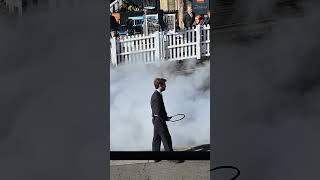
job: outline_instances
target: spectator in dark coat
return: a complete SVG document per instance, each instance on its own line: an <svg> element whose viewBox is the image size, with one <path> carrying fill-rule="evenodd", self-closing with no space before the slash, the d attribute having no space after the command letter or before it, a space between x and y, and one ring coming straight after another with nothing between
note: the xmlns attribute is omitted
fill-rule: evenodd
<svg viewBox="0 0 320 180"><path fill-rule="evenodd" d="M111 29L118 30L118 28L119 24L117 22L115 17L111 15L110 18L110 23Z"/></svg>
<svg viewBox="0 0 320 180"><path fill-rule="evenodd" d="M192 5L190 2L187 6L187 12L184 14L183 19L184 26L185 28L189 28L192 27L195 20L195 13L193 12Z"/></svg>
<svg viewBox="0 0 320 180"><path fill-rule="evenodd" d="M205 18L205 24L210 24L210 11L207 11L207 16Z"/></svg>
<svg viewBox="0 0 320 180"><path fill-rule="evenodd" d="M127 25L128 33L129 36L134 35L135 30L134 29L134 23L132 19L128 19L127 21Z"/></svg>
<svg viewBox="0 0 320 180"><path fill-rule="evenodd" d="M176 31L180 31L180 28L179 23L177 18L175 23Z"/></svg>

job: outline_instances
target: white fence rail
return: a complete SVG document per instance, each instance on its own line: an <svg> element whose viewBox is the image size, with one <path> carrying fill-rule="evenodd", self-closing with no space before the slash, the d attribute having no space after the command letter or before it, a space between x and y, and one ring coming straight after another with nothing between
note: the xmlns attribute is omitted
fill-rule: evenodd
<svg viewBox="0 0 320 180"><path fill-rule="evenodd" d="M128 36L123 39L119 39L113 38L110 39L111 45L111 64L115 66L120 64L143 63L151 63L163 61L172 61L188 59L200 59L203 57L210 57L210 24L205 26L197 26L194 28L188 29L178 32L173 33L167 32L156 32L152 34L148 35L140 35Z"/></svg>
<svg viewBox="0 0 320 180"><path fill-rule="evenodd" d="M119 10L123 3L123 0L116 0L111 3L110 4L110 11L111 13L115 12Z"/></svg>

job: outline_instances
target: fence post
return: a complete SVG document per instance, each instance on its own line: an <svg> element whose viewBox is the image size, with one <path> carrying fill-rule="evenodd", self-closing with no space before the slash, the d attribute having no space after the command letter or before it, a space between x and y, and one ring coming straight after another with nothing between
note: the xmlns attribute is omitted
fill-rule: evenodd
<svg viewBox="0 0 320 180"><path fill-rule="evenodd" d="M208 24L207 27L208 27L207 34L208 37L206 38L210 41L209 42L207 46L208 46L208 52L210 58L210 45L211 41L210 36L210 27L211 29L210 24Z"/></svg>
<svg viewBox="0 0 320 180"><path fill-rule="evenodd" d="M112 66L113 65L117 66L118 65L117 58L117 53L116 38L114 37L110 39L111 43L110 53L111 59Z"/></svg>
<svg viewBox="0 0 320 180"><path fill-rule="evenodd" d="M196 28L196 55L197 59L201 59L201 32L200 25L197 25Z"/></svg>
<svg viewBox="0 0 320 180"><path fill-rule="evenodd" d="M168 33L162 33L161 35L161 39L160 37L161 41L162 51L161 56L163 60L167 60L168 54Z"/></svg>
<svg viewBox="0 0 320 180"><path fill-rule="evenodd" d="M175 23L176 18L176 14L173 14L173 22L174 20L173 27L173 32L176 32L176 21Z"/></svg>
<svg viewBox="0 0 320 180"><path fill-rule="evenodd" d="M160 61L160 53L161 49L160 38L160 33L162 33L158 31L156 32L155 33L155 39L154 43L155 51L155 60Z"/></svg>

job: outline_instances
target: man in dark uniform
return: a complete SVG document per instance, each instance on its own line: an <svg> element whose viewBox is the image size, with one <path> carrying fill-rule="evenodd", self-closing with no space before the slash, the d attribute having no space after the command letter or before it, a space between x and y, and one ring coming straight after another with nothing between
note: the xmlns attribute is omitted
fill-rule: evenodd
<svg viewBox="0 0 320 180"><path fill-rule="evenodd" d="M165 121L169 121L172 117L168 117L167 114L164 104L162 96L162 92L166 90L166 79L160 78L156 78L154 81L155 92L152 94L151 101L152 116L153 116L152 120L154 127L154 133L152 145L152 151L160 151L161 142L161 140L164 147L165 151L173 151L172 144L172 139ZM176 163L182 163L185 161L183 160L170 160L171 162ZM155 162L159 162L161 160L155 160Z"/></svg>
<svg viewBox="0 0 320 180"><path fill-rule="evenodd" d="M168 128L165 121L169 121L171 117L168 117L167 114L164 104L162 96L162 92L165 91L166 87L166 79L160 78L156 78L154 81L154 86L156 90L154 92L151 97L151 102L152 116L153 116L152 120L154 127L154 133L152 145L152 151L160 151L161 142L161 140L164 147L165 151L173 151L172 144L171 136L169 132Z"/></svg>

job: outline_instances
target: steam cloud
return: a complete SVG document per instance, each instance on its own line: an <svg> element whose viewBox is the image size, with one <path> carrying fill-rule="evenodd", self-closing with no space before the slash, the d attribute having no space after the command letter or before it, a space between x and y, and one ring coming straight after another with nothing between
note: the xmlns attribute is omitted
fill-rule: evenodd
<svg viewBox="0 0 320 180"><path fill-rule="evenodd" d="M167 122L168 127L172 137L174 148L191 146L203 144L208 144L210 141L210 63L208 62L190 74L176 73L175 67L171 65L162 65L157 67L156 65L132 65L124 66L111 70L110 85L110 147L111 150L139 151L140 150L151 150L153 134L153 127L151 115L150 98L155 89L153 83L154 78L159 77L167 78L167 88L163 95L164 101L168 116L180 113L187 115L183 121L175 122ZM183 69L195 68L194 60L185 64Z"/></svg>

